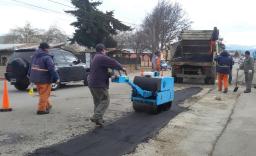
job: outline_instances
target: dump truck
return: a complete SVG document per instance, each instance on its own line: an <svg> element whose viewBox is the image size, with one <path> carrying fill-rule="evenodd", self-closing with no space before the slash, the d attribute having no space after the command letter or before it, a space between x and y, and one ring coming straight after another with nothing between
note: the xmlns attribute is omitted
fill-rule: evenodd
<svg viewBox="0 0 256 156"><path fill-rule="evenodd" d="M218 47L219 43L218 39L219 33L218 29L215 28L214 30L186 30L180 33L179 40L178 44L173 57L171 60L172 70L172 75L176 83L183 83L183 80L186 78L203 79L206 84L214 84L216 76L216 64L214 58L219 49Z"/></svg>

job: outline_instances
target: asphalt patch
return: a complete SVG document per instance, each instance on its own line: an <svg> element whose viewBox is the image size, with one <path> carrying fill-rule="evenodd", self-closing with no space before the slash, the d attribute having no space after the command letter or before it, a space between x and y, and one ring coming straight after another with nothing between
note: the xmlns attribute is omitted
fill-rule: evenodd
<svg viewBox="0 0 256 156"><path fill-rule="evenodd" d="M178 105L184 102L185 100L198 93L203 89L199 87L191 87L181 90L175 92L175 99L172 106L172 110L155 115L150 114L146 113L132 113L102 128L97 128L92 131L87 133L83 135L78 136L64 143L53 145L52 146L35 150L33 153L28 154L28 156L103 156L118 156L132 152L133 152L137 145L143 142L156 135L162 127L163 128L174 117L181 112L185 110L185 108Z"/></svg>

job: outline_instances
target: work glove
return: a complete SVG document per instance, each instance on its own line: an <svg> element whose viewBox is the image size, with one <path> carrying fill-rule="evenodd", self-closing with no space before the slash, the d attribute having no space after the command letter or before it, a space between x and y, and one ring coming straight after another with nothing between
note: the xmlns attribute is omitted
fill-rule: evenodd
<svg viewBox="0 0 256 156"><path fill-rule="evenodd" d="M252 70L248 70L249 73L252 74Z"/></svg>
<svg viewBox="0 0 256 156"><path fill-rule="evenodd" d="M122 70L127 76L127 72L126 68L122 68Z"/></svg>

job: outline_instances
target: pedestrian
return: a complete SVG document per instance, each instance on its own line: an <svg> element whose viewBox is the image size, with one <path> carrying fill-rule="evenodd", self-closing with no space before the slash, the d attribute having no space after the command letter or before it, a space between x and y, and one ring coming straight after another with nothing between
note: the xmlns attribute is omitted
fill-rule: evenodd
<svg viewBox="0 0 256 156"><path fill-rule="evenodd" d="M59 76L55 69L55 66L53 60L53 56L49 54L49 50L50 46L46 43L44 42L39 45L39 46L32 58L31 66L29 72L29 74L30 82L35 84L37 88L37 90L39 94L39 98L38 109L37 114L39 115L48 114L52 106L49 101L49 99L51 92L51 83L58 83L59 81Z"/></svg>
<svg viewBox="0 0 256 156"><path fill-rule="evenodd" d="M211 55L215 50L216 52L216 42L219 38L219 31L216 26L215 28L214 26L213 32L211 37L210 46L210 51Z"/></svg>
<svg viewBox="0 0 256 156"><path fill-rule="evenodd" d="M224 51L220 53L220 55L215 58L216 64L216 70L218 74L218 91L222 91L222 87L224 86L224 90L223 93L227 93L228 91L228 76L230 72L230 67L232 64L232 60L229 56L228 52L225 49Z"/></svg>
<svg viewBox="0 0 256 156"><path fill-rule="evenodd" d="M104 44L100 43L96 45L96 53L91 63L90 73L88 79L88 85L93 98L94 106L94 114L90 119L91 121L96 123L96 125L103 126L104 123L103 116L108 107L110 102L108 88L109 90L109 81L110 76L107 69L111 69L120 70L126 71L119 62L107 56Z"/></svg>
<svg viewBox="0 0 256 156"><path fill-rule="evenodd" d="M233 75L232 71L234 63L233 57L230 55L229 54L230 59L231 57L232 63L230 67L229 78L229 83L231 86L232 80L232 73Z"/></svg>
<svg viewBox="0 0 256 156"><path fill-rule="evenodd" d="M254 70L254 59L250 56L250 52L249 51L245 51L245 58L243 62L240 66L240 69L244 70L245 79L246 89L244 92L245 93L250 93L251 91L251 87L253 78Z"/></svg>
<svg viewBox="0 0 256 156"><path fill-rule="evenodd" d="M159 51L157 51L153 54L152 59L152 70L154 71L158 71L158 73L161 69L161 52Z"/></svg>

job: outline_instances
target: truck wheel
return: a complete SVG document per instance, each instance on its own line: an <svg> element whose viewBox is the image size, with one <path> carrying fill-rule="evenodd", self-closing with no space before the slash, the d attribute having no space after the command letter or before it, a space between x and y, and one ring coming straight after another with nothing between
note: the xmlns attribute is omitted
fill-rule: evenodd
<svg viewBox="0 0 256 156"><path fill-rule="evenodd" d="M215 79L211 77L206 77L208 78L205 78L204 82L205 80L205 84L215 84Z"/></svg>
<svg viewBox="0 0 256 156"><path fill-rule="evenodd" d="M14 85L17 90L23 91L27 90L27 89L29 85L29 83L23 82L16 82Z"/></svg>
<svg viewBox="0 0 256 156"><path fill-rule="evenodd" d="M210 84L215 84L215 78L210 78L209 83Z"/></svg>
<svg viewBox="0 0 256 156"><path fill-rule="evenodd" d="M183 78L177 77L179 78L175 78L177 79L177 83L183 83Z"/></svg>

